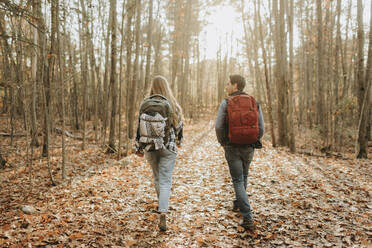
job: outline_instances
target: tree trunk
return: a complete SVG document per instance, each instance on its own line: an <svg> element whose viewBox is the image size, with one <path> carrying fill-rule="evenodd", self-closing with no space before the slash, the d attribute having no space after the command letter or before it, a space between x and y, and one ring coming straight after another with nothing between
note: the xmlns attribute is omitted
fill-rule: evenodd
<svg viewBox="0 0 372 248"><path fill-rule="evenodd" d="M112 101L111 111L111 115L110 130L108 150L107 151L111 153L116 152L115 137L116 139L115 135L116 121L115 123L117 105L116 102L117 102L116 69L116 60L117 62L116 55L117 50L116 47L116 25L117 21L116 12L116 0L110 0L111 18L112 16L111 27L111 66L110 85Z"/></svg>
<svg viewBox="0 0 372 248"><path fill-rule="evenodd" d="M50 132L52 125L51 118L49 118L52 113L53 91L53 84L55 76L54 73L55 62L55 58L57 54L57 37L56 39L57 31L57 21L58 15L57 11L58 0L51 0L51 23L50 44L50 48L48 56L48 65L46 69L47 71L46 77L44 79L44 86L46 101L46 113L44 121L46 122L48 121L51 123L44 123L45 133ZM48 147L49 147L48 140L50 133L44 136L43 153L42 153L44 157L49 156L49 151L47 151ZM48 126L50 130L46 130Z"/></svg>
<svg viewBox="0 0 372 248"><path fill-rule="evenodd" d="M362 0L357 0L357 26L358 24L357 33L357 63L356 67L357 71L356 80L358 91L357 89L358 109L358 119L360 118L361 114L361 110L363 102L365 90L364 73L364 40L363 19L363 11Z"/></svg>
<svg viewBox="0 0 372 248"><path fill-rule="evenodd" d="M150 71L151 59L152 39L152 33L153 5L153 1L151 0L149 2L149 19L148 24L147 41L147 45L146 66L145 81L143 98L149 95L150 87Z"/></svg>
<svg viewBox="0 0 372 248"><path fill-rule="evenodd" d="M324 56L323 45L323 23L322 4L323 0L317 0L316 5L317 3L317 20L318 28L317 32L318 36L317 43L317 89L318 93L317 112L317 123L320 124L320 133L324 141L326 139L327 135L326 114L324 110L325 106L324 91L324 63L323 54Z"/></svg>
<svg viewBox="0 0 372 248"><path fill-rule="evenodd" d="M333 143L336 149L338 149L339 137L339 101L339 86L340 74L339 76L340 71L339 60L341 48L341 0L337 0L337 11L336 9L337 15L336 39L335 54L335 71L333 80L334 84L333 93L333 98L332 100L334 104L334 109L332 114L332 118L333 136L332 134L333 140L332 144Z"/></svg>
<svg viewBox="0 0 372 248"><path fill-rule="evenodd" d="M358 92L359 114L358 132L358 136L356 148L356 158L367 158L368 154L368 138L367 129L369 117L370 103L370 91L372 67L372 15L370 17L369 45L368 54L367 66L366 71L365 78L362 78L364 74L363 67L363 40L363 28L362 19L363 13L362 8L362 1L358 0L358 9L357 13L358 19L358 55ZM371 7L371 15L372 14L372 9Z"/></svg>
<svg viewBox="0 0 372 248"><path fill-rule="evenodd" d="M14 62L11 55L12 53L10 45L9 46L8 41L5 37L7 36L5 28L3 22L0 22L0 34L4 34L2 35L3 51L3 62L2 60L3 66L3 73L2 78L6 81L12 81L12 80L14 73ZM14 105L13 100L14 99L13 88L9 86L9 94L6 95L7 102L6 104L6 108L8 111L8 105L10 105L10 111L11 133L11 146L13 142L13 131L14 127L13 120L13 114L14 110L13 105ZM4 15L1 11L0 14L0 19L4 19ZM6 93L7 92L7 88L5 88Z"/></svg>
<svg viewBox="0 0 372 248"><path fill-rule="evenodd" d="M121 154L121 149L122 143L121 141L122 119L122 73L123 51L125 39L124 32L125 9L125 7L126 1L123 1L122 11L121 36L120 54L119 61L119 93L118 112L119 116L118 127L118 145L117 160L120 160Z"/></svg>
<svg viewBox="0 0 372 248"><path fill-rule="evenodd" d="M36 107L37 85L37 79L38 57L37 48L36 46L32 48L32 53L31 71L33 87L32 88L31 114L31 146L35 146L38 147L39 145L37 137L37 126ZM38 8L38 4L39 5L38 1L34 1L32 9L33 9L33 13L37 18L39 13ZM33 40L34 44L38 44L38 31L36 28L32 28L33 32Z"/></svg>
<svg viewBox="0 0 372 248"><path fill-rule="evenodd" d="M348 44L349 26L351 18L352 0L349 0L348 14L346 23L345 40L342 55L342 61L343 85L341 99L343 99L346 95L349 83L350 78L351 76L347 68L347 56ZM352 64L350 61L350 65Z"/></svg>
<svg viewBox="0 0 372 248"><path fill-rule="evenodd" d="M269 74L267 66L267 62L266 51L264 43L263 34L263 27L261 19L260 10L260 4L261 6L260 0L258 0L258 8L257 17L259 24L259 29L260 43L263 57L264 67L265 81L267 98L267 102L269 119L271 138L273 147L276 147L276 139L274 129L273 117L272 108L272 99L270 85L269 78Z"/></svg>
<svg viewBox="0 0 372 248"><path fill-rule="evenodd" d="M102 135L100 135L104 138L102 140L102 144L106 144L106 132L108 124L109 118L109 114L108 116L109 110L108 108L109 96L108 77L110 69L109 57L109 50L110 34L111 28L110 30L112 18L113 17L109 16L109 22L107 26L107 32L105 42L105 68L103 82L103 96L104 94L103 101L103 114L102 116L103 120ZM110 16L112 12L110 10Z"/></svg>
<svg viewBox="0 0 372 248"><path fill-rule="evenodd" d="M289 9L288 23L289 31L289 55L290 53L289 60L289 78L288 82L289 86L288 109L289 114L288 117L289 144L290 152L294 153L296 152L295 139L295 132L294 127L295 129L294 120L294 115L293 113L295 108L294 89L293 91L294 85L294 56L293 49L294 51L293 40L293 33L294 13L294 1L290 0Z"/></svg>
<svg viewBox="0 0 372 248"><path fill-rule="evenodd" d="M133 66L133 72L131 84L131 88L132 92L128 92L130 96L129 107L129 111L127 120L128 122L128 136L129 140L132 140L134 135L133 134L134 125L136 122L134 118L135 116L136 108L135 103L136 105L137 95L137 88L139 76L139 72L138 68L139 66L140 40L140 32L141 10L141 0L136 0L136 9L137 13L136 18L135 32L136 30L135 41L135 46L136 44L135 53L135 58Z"/></svg>
<svg viewBox="0 0 372 248"><path fill-rule="evenodd" d="M179 0L175 0L177 1L173 1L171 6L173 9L174 26L174 30L172 35L171 50L172 48L171 63L171 69L170 67L171 75L171 85L173 92L177 92L177 84L176 86L178 79L177 80L179 68L183 68L180 66L181 58L182 60L181 42L183 34L182 15L186 15L183 11L183 1ZM177 94L176 98L180 100Z"/></svg>
<svg viewBox="0 0 372 248"><path fill-rule="evenodd" d="M85 35L87 47L86 54L87 52L86 58L86 62L88 65L88 55L89 53L89 58L91 73L91 83L93 90L93 96L92 94L93 102L93 107L94 115L93 128L95 132L95 140L97 143L98 139L98 87L99 69L97 65L96 66L96 61L95 57L94 50L93 38L91 32L93 31L93 21L91 21L91 29L92 31L90 32L88 28L88 23L86 23L85 30ZM85 7L84 2L85 1L80 1L81 3L82 9L82 13L85 21L88 17L88 14ZM93 16L93 13L90 15Z"/></svg>
<svg viewBox="0 0 372 248"><path fill-rule="evenodd" d="M64 51L64 48L63 43L64 45L63 39L60 34L60 31L59 18L57 18L57 24L56 22L57 28L58 52L59 74L60 74L61 96L61 102L62 108L61 106L62 124L62 135L61 133L62 139L62 178L66 180L66 156L65 137L65 104L64 97L65 97L64 93L65 89L64 74L64 60L62 57L62 51ZM57 15L58 17L59 9L59 5L57 5Z"/></svg>
<svg viewBox="0 0 372 248"><path fill-rule="evenodd" d="M154 52L155 52L154 57L154 74L156 75L160 75L164 73L162 73L161 58L161 47L162 43L163 33L161 26L160 25L157 36L155 43Z"/></svg>
<svg viewBox="0 0 372 248"><path fill-rule="evenodd" d="M126 139L125 143L127 147L125 154L126 156L129 150L130 144L130 139L133 138L129 136L131 132L128 124L134 120L129 118L132 116L131 110L132 112L133 110L131 106L134 100L132 91L133 87L131 84L132 80L131 81L132 73L132 38L133 34L132 29L132 21L135 9L135 2L132 0L128 0L127 5L127 12L126 35L126 109L125 116L126 114L127 132Z"/></svg>
<svg viewBox="0 0 372 248"><path fill-rule="evenodd" d="M74 125L75 129L78 130L80 129L79 120L79 108L78 91L77 86L78 80L76 75L76 70L74 69L77 62L76 61L75 51L76 50L71 47L71 42L68 42L69 56L69 65L71 69L73 83L72 94L72 109L73 113Z"/></svg>
<svg viewBox="0 0 372 248"><path fill-rule="evenodd" d="M287 113L287 74L287 59L285 36L285 24L284 20L285 8L285 4L283 0L280 0L280 9L278 12L278 0L273 0L273 10L276 21L275 47L276 47L275 51L277 64L276 65L276 79L277 83L278 105L278 145L283 146L288 145L288 136Z"/></svg>
<svg viewBox="0 0 372 248"><path fill-rule="evenodd" d="M80 53L81 51L80 60L81 78L80 82L81 82L83 86L82 94L82 133L83 139L82 146L82 150L85 150L86 142L86 130L87 112L87 108L88 102L87 104L88 84L88 67L87 44L87 31L88 22L87 17L83 10L82 14L81 25L79 25L80 41ZM80 4L82 9L84 10L85 9L83 0L80 0Z"/></svg>

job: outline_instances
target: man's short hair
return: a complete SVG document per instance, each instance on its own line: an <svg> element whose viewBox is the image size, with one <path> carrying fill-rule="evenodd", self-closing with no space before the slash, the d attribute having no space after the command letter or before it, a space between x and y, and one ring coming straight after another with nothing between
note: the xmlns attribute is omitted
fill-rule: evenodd
<svg viewBox="0 0 372 248"><path fill-rule="evenodd" d="M239 91L243 91L244 88L246 84L244 77L240 76L242 75L234 74L229 76L230 80L230 81L232 85L237 84L237 88Z"/></svg>

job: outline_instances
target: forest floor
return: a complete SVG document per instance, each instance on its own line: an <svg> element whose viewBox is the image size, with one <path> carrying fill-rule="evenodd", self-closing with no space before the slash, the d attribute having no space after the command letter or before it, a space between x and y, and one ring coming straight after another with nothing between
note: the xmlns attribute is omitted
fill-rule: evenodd
<svg viewBox="0 0 372 248"><path fill-rule="evenodd" d="M318 157L289 153L287 149L271 147L268 141L264 141L264 149L256 150L250 169L247 189L257 230L252 233L244 232L239 225L241 218L239 213L232 212L233 189L223 150L217 143L212 121L204 121L186 126L183 145L179 152L174 173L167 233L159 232L156 195L153 186L151 169L144 159L131 155L118 161L115 156L106 154L97 145L90 145L82 152L78 146L68 146L67 180L62 181L60 175L60 151L52 153L51 162L58 186L51 186L48 176L46 159L35 154L31 185L29 179L29 171L25 164L26 150L18 149L12 152L13 156L6 154L8 164L0 173L0 247L275 247L372 247L372 173L371 160L341 159L333 157ZM31 206L31 214L25 214L21 209L25 205ZM74 141L69 139L68 145Z"/></svg>

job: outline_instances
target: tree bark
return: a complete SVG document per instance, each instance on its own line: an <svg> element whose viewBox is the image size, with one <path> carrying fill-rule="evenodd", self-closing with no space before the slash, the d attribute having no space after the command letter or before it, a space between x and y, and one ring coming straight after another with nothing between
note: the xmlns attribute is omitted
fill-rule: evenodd
<svg viewBox="0 0 372 248"><path fill-rule="evenodd" d="M143 97L145 97L149 95L150 87L150 71L151 59L152 39L152 32L153 12L153 1L151 0L149 2L149 16L147 38L147 45L146 66L145 79L144 92Z"/></svg>
<svg viewBox="0 0 372 248"><path fill-rule="evenodd" d="M111 28L110 30L112 18L111 15L112 12L110 10L109 22L107 26L107 32L105 42L105 69L103 79L103 96L104 94L103 101L103 107L102 105L103 112L102 116L103 120L102 135L100 135L104 138L102 140L102 144L106 144L106 132L108 124L109 118L109 114L108 116L109 111L108 107L109 97L109 93L110 91L108 85L108 76L110 71L109 50L110 34Z"/></svg>
<svg viewBox="0 0 372 248"><path fill-rule="evenodd" d="M130 130L129 123L134 120L129 118L132 116L131 111L133 111L131 106L134 100L132 91L133 87L131 83L132 82L131 78L132 72L132 38L133 34L132 29L132 22L135 9L135 4L134 0L128 0L127 5L127 12L126 35L126 80L125 78L126 84L126 105L125 112L127 127L127 132L126 139L125 143L128 149L125 151L125 157L128 153L130 145L130 139L131 139L130 135L131 131Z"/></svg>
<svg viewBox="0 0 372 248"><path fill-rule="evenodd" d="M116 152L115 138L116 124L115 120L116 116L117 102L116 69L116 60L117 62L116 55L117 50L116 45L116 25L117 21L116 12L116 0L110 0L110 6L112 19L111 26L111 67L110 84L112 105L111 108L111 115L110 130L108 150L107 151L111 153Z"/></svg>
<svg viewBox="0 0 372 248"><path fill-rule="evenodd" d="M289 147L291 152L294 153L296 152L295 134L294 115L293 113L295 108L294 87L294 54L293 49L294 51L293 40L293 34L294 12L294 1L290 0L289 5L288 27L289 29L289 78L288 82L289 86L288 109L289 114L288 115L288 120L289 142Z"/></svg>
<svg viewBox="0 0 372 248"><path fill-rule="evenodd" d="M37 137L37 125L36 108L37 86L37 79L38 57L37 48L36 46L32 48L32 60L31 64L32 84L32 91L31 112L31 146L35 146L38 147L39 145ZM38 1L34 1L33 4L32 11L33 9L33 13L37 18L39 13L38 8L38 4L39 5ZM33 29L33 40L34 44L38 44L38 32L37 28L31 28L32 31Z"/></svg>
<svg viewBox="0 0 372 248"><path fill-rule="evenodd" d="M334 110L332 114L332 124L334 132L333 133L333 143L335 147L338 147L339 139L339 105L339 89L340 71L339 60L341 48L341 0L337 0L337 11L336 9L337 15L336 39L335 56L335 70L334 77L333 82L334 80L333 98L334 106Z"/></svg>
<svg viewBox="0 0 372 248"><path fill-rule="evenodd" d="M284 20L285 10L285 4L284 0L280 0L280 9L278 12L278 0L273 0L273 10L276 22L275 43L275 51L277 64L276 65L276 80L277 84L278 106L278 146L284 146L288 145L288 139L287 110L287 97L288 99L287 90L287 59L285 36L285 24Z"/></svg>
<svg viewBox="0 0 372 248"><path fill-rule="evenodd" d="M61 93L61 102L62 108L61 106L62 124L62 178L66 180L66 157L65 136L65 101L64 96L65 98L64 91L65 93L64 70L64 60L62 57L62 53L64 49L63 43L64 45L63 39L60 34L60 31L59 18L57 18L57 29L58 51L58 55L59 73L60 77ZM58 17L59 9L59 5L57 5L57 15Z"/></svg>
<svg viewBox="0 0 372 248"><path fill-rule="evenodd" d="M128 136L129 140L132 140L134 135L133 134L135 119L134 120L135 114L136 106L135 106L137 98L137 89L139 76L139 72L138 68L139 66L140 40L140 32L141 10L141 0L136 0L136 22L135 29L136 33L135 38L135 59L133 65L133 72L131 84L131 88L132 92L128 92L131 97L129 103L130 103L129 108L128 119Z"/></svg>
<svg viewBox="0 0 372 248"><path fill-rule="evenodd" d="M50 43L50 47L48 55L47 54L48 59L48 63L46 69L46 74L44 78L44 85L46 105L46 112L44 121L46 122L48 121L51 123L44 123L44 127L45 133L50 132L52 125L51 118L49 118L52 113L53 91L53 84L55 76L55 60L57 53L57 43L56 39L57 29L57 24L56 24L58 16L57 11L58 0L51 0L51 24ZM48 147L49 147L48 140L50 133L44 136L43 153L42 153L44 157L49 156L49 151L47 151ZM49 131L45 129L49 126Z"/></svg>
<svg viewBox="0 0 372 248"><path fill-rule="evenodd" d="M126 1L123 1L122 9L122 13L121 34L121 43L120 47L119 68L119 92L118 113L119 117L118 124L118 145L117 160L120 160L121 154L122 138L121 140L122 126L122 80L123 82L122 76L123 52L125 40L124 35L124 27L125 13L125 9Z"/></svg>
<svg viewBox="0 0 372 248"><path fill-rule="evenodd" d="M320 133L323 139L325 140L327 136L326 114L324 110L325 104L324 93L325 95L323 84L324 86L324 59L323 54L324 56L323 45L323 25L322 0L317 0L316 4L317 8L317 22L318 26L317 31L318 38L317 39L317 90L318 94L317 111L317 123L320 124Z"/></svg>
<svg viewBox="0 0 372 248"><path fill-rule="evenodd" d="M82 94L82 134L83 138L82 145L82 150L85 150L86 144L86 131L87 111L88 107L87 109L88 101L87 103L88 85L88 71L87 38L87 33L88 22L86 14L83 10L82 15L81 25L79 25L80 41L80 45L81 59L80 63L81 75L81 82L83 86ZM83 0L80 0L80 4L82 9L85 9Z"/></svg>
<svg viewBox="0 0 372 248"><path fill-rule="evenodd" d="M363 70L363 42L359 39L363 39L363 29L362 18L363 14L362 8L363 8L361 0L358 0L358 9L357 13L358 19L358 41L359 41L358 52L359 56L358 57L358 83L359 89L358 93L359 113L358 132L358 136L356 148L356 158L368 158L368 137L367 128L368 124L370 107L370 90L372 70L372 15L370 17L369 45L368 54L367 66L366 71L365 78L362 79L364 71ZM372 14L372 9L371 7L371 15Z"/></svg>
<svg viewBox="0 0 372 248"><path fill-rule="evenodd" d="M261 6L260 0L258 0L257 18L259 23L259 33L261 49L263 57L264 67L265 83L266 87L267 101L269 120L271 136L271 138L273 147L276 147L276 139L274 130L274 126L272 108L272 100L271 89L269 79L269 74L267 66L267 58L266 51L264 43L263 34L263 27L261 19L260 10L260 4Z"/></svg>

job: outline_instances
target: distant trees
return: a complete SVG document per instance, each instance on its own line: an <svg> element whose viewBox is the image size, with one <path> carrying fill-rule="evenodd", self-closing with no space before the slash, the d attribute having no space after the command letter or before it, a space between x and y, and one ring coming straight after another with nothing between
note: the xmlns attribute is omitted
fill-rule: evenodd
<svg viewBox="0 0 372 248"><path fill-rule="evenodd" d="M371 108L372 39L370 26L368 32L364 29L363 16L363 0L356 1L356 14L354 18L355 1L349 0L326 1L300 0L278 0L230 1L240 13L244 36L233 41L232 34L223 34L215 39L221 44L215 59L205 58L205 49L208 44L202 44L201 35L205 22L206 9L219 4L224 1L175 0L171 1L127 0L123 1L81 0L71 3L64 0L40 1L0 1L0 109L9 124L9 144L14 145L15 134L29 130L29 145L36 149L42 143L43 155L50 158L50 150L63 148L62 167L68 164L69 144L64 140L67 130L75 132L75 138L81 141L81 148L86 149L88 143L102 144L105 150L117 152L118 157L131 153L139 102L148 95L152 76L162 74L168 79L175 94L184 109L186 118L195 120L215 111L216 107L225 96L224 88L230 73L242 73L248 81L247 92L254 95L261 102L269 128L273 145L287 146L295 153L298 139L309 129L319 133L319 149L338 152L348 141L355 141L357 157L366 157L370 138ZM232 51L235 44L243 48ZM50 163L51 181L53 167Z"/></svg>
<svg viewBox="0 0 372 248"><path fill-rule="evenodd" d="M319 149L324 152L339 151L341 147L345 146L346 141L356 141L357 157L366 157L370 138L370 126L371 120L370 111L371 107L370 98L371 63L364 61L366 49L363 26L363 1L357 1L357 13L354 23L351 16L353 5L351 0L326 1L296 0L290 1L272 0L268 1L256 0L253 3L254 8L248 8L244 5L245 1L234 1L235 6L242 12L242 21L248 31L249 35L245 35L245 41L247 52L247 64L254 66L265 79L266 100L264 104L268 113L270 126L278 128L271 130L273 145L288 146L294 152L296 148L294 128L301 130L311 129L319 133L320 144ZM252 51L252 43L260 44L259 61ZM293 31L295 24L298 34L295 45ZM255 84L259 85L261 80L251 74L251 78L255 78ZM354 34L350 33L352 29L358 31ZM251 23L258 24L250 28ZM303 136L301 131L296 135ZM261 6L266 11L261 12ZM277 142L275 133L278 133Z"/></svg>

